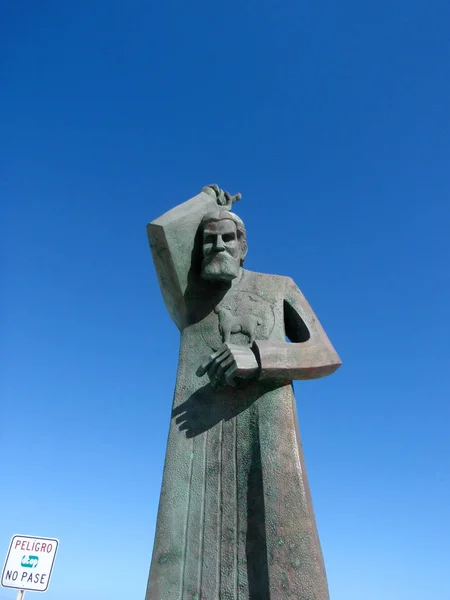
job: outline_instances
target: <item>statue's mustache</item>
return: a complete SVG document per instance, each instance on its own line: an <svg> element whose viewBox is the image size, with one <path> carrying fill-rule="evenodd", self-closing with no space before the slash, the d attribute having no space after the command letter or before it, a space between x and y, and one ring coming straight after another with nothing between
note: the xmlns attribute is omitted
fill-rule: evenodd
<svg viewBox="0 0 450 600"><path fill-rule="evenodd" d="M223 251L215 251L210 254L209 254L203 258L203 264L209 264L214 261L221 262L232 260L232 261L235 260L233 256L226 250L221 250Z"/></svg>

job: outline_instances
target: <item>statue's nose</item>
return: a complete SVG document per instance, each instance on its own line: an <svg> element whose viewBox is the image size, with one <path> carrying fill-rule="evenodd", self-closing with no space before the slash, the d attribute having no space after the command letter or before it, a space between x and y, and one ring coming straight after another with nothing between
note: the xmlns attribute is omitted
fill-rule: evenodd
<svg viewBox="0 0 450 600"><path fill-rule="evenodd" d="M220 252L225 250L225 246L223 240L221 235L217 236L214 247L214 249L216 252Z"/></svg>

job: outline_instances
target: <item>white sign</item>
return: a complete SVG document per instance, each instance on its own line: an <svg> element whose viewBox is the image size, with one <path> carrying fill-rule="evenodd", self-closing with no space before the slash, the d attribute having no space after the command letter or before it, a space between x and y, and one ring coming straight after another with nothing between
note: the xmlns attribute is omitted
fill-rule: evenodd
<svg viewBox="0 0 450 600"><path fill-rule="evenodd" d="M18 535L14 535L11 541L2 574L1 585L6 587L32 591L45 592L48 587L53 566L59 542L55 539Z"/></svg>

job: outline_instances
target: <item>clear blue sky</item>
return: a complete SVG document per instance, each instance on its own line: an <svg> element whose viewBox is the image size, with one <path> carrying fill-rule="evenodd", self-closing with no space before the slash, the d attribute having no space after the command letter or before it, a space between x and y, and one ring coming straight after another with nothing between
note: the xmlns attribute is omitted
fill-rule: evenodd
<svg viewBox="0 0 450 600"><path fill-rule="evenodd" d="M306 1L185 2L12 0L1 3L0 32L1 361L0 448L1 456L0 555L14 533L58 537L62 542L47 600L143 600L150 559L178 354L178 333L166 313L154 273L145 232L146 223L212 182L244 197L236 209L247 225L250 249L247 268L292 276L312 305L345 363L339 372L328 379L296 384L301 430L332 600L449 600L450 528L449 344L450 120L450 4L448 0ZM16 593L0 588L0 600L12 600Z"/></svg>

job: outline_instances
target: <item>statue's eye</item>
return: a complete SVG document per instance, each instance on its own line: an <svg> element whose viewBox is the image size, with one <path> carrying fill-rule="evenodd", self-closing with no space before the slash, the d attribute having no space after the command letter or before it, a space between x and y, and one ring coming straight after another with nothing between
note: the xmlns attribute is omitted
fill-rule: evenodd
<svg viewBox="0 0 450 600"><path fill-rule="evenodd" d="M235 240L235 234L233 233L227 233L222 236L223 241L226 242L230 242Z"/></svg>
<svg viewBox="0 0 450 600"><path fill-rule="evenodd" d="M213 243L213 236L211 235L205 234L204 237L204 243L209 244Z"/></svg>

